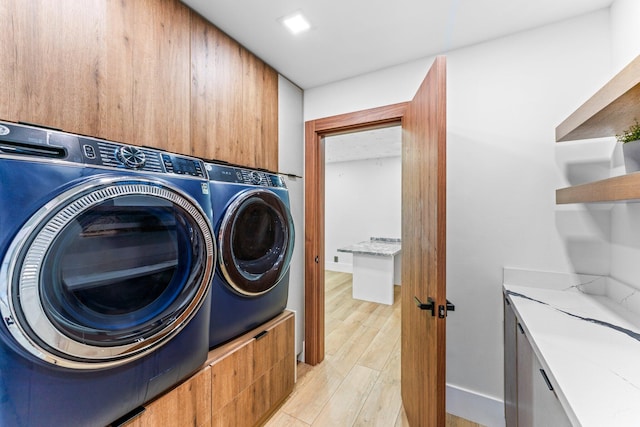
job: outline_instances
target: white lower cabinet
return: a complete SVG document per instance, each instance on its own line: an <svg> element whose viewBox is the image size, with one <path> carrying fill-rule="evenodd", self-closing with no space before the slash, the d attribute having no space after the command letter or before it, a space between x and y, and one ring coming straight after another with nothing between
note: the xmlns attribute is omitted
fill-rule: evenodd
<svg viewBox="0 0 640 427"><path fill-rule="evenodd" d="M507 427L563 427L572 425L556 395L554 385L535 354L523 327L519 322L508 300L505 298L504 313L505 317L504 326L505 398L505 418Z"/></svg>

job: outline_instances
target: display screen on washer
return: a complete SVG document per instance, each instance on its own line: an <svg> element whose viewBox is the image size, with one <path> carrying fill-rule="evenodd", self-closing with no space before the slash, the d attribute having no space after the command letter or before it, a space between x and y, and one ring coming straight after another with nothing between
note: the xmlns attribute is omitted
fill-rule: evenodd
<svg viewBox="0 0 640 427"><path fill-rule="evenodd" d="M193 175L196 175L197 173L194 161L177 157L173 158L173 168L176 173L181 173Z"/></svg>

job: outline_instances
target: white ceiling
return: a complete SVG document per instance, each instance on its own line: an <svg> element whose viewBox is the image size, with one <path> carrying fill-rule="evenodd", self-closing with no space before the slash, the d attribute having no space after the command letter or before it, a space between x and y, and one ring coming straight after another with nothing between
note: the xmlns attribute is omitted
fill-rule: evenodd
<svg viewBox="0 0 640 427"><path fill-rule="evenodd" d="M613 0L346 0L184 0L182 1L239 42L301 88L306 89L466 46L555 22L610 6ZM312 24L312 30L299 36L292 36L277 20L298 10L302 11Z"/></svg>
<svg viewBox="0 0 640 427"><path fill-rule="evenodd" d="M401 156L401 134L402 130L400 125L390 127L325 137L325 162L330 163L346 161Z"/></svg>

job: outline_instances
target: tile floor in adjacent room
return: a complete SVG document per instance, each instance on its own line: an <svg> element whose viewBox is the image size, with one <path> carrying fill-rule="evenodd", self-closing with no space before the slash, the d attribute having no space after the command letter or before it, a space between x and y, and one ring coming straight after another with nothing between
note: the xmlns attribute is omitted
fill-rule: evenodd
<svg viewBox="0 0 640 427"><path fill-rule="evenodd" d="M298 364L297 382L292 394L267 423L268 427L338 426L343 427L357 426L406 427L408 423L401 404L400 388L400 286L395 286L395 302L392 306L357 300L351 298L352 274L327 271L325 282L325 310L326 356L324 361L316 366ZM478 424L447 415L447 427L483 427Z"/></svg>

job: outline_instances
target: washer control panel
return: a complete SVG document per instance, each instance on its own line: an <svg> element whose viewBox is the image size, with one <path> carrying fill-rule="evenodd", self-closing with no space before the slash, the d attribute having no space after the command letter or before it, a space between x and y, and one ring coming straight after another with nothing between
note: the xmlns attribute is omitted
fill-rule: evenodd
<svg viewBox="0 0 640 427"><path fill-rule="evenodd" d="M141 147L90 137L79 135L35 125L0 121L0 156L20 157L25 158L46 158L75 163L130 170L181 175L202 178L207 178L204 162L197 158L171 153L148 147Z"/></svg>
<svg viewBox="0 0 640 427"><path fill-rule="evenodd" d="M284 181L280 175L260 170L246 169L239 167L207 163L206 166L210 180L214 181L234 183L258 186L286 188Z"/></svg>
<svg viewBox="0 0 640 427"><path fill-rule="evenodd" d="M204 164L201 160L181 155L165 152L147 147L139 147L90 138L79 138L86 163L118 168L160 173L166 173L198 177L202 178L206 177L204 170Z"/></svg>

